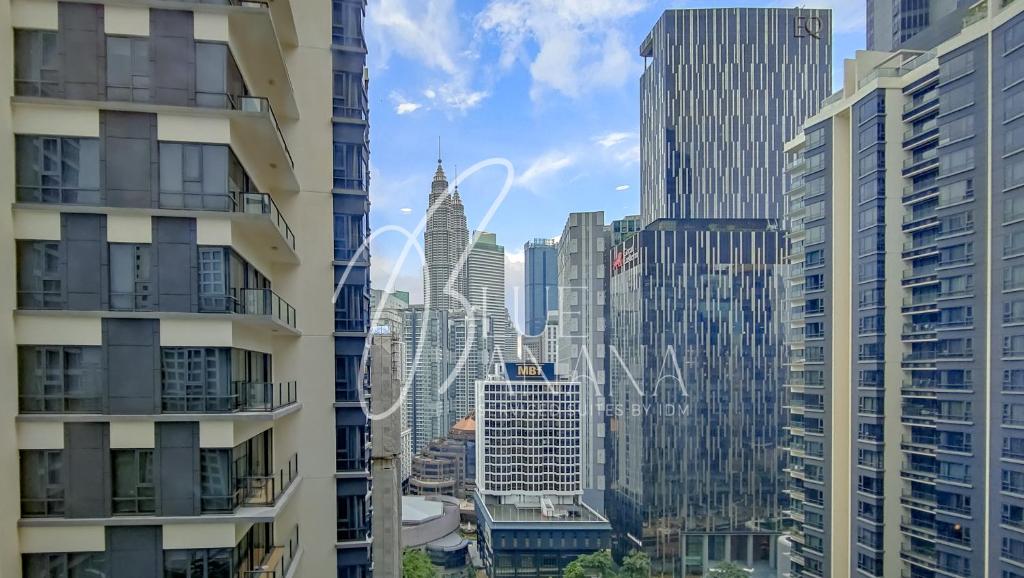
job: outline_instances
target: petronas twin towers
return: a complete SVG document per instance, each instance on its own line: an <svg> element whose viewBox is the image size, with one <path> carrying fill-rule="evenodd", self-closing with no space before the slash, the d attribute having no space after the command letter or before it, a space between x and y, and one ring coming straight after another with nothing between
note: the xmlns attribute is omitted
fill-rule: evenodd
<svg viewBox="0 0 1024 578"><path fill-rule="evenodd" d="M468 308L466 251L469 237L465 211L456 185L453 192L449 193L449 184L440 157L432 183L425 232L424 300L426 306L432 309L449 311Z"/></svg>

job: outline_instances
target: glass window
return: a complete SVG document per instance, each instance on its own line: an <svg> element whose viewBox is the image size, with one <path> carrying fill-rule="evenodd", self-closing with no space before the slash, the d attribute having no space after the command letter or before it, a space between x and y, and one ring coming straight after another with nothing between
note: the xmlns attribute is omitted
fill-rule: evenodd
<svg viewBox="0 0 1024 578"><path fill-rule="evenodd" d="M808 150L821 146L825 141L825 128L814 130L807 133L806 148Z"/></svg>
<svg viewBox="0 0 1024 578"><path fill-rule="evenodd" d="M212 512L229 512L233 510L237 502L234 490L235 486L232 467L232 450L224 449L204 449L200 450L201 507L203 513Z"/></svg>
<svg viewBox="0 0 1024 578"><path fill-rule="evenodd" d="M249 92L228 46L222 43L196 42L196 105L205 107L238 109L242 106L239 97L248 96Z"/></svg>
<svg viewBox="0 0 1024 578"><path fill-rule="evenodd" d="M1004 120L1009 120L1024 114L1024 90L1020 87L1016 87L1017 89L1012 93L1008 95L1003 99L1004 113Z"/></svg>
<svg viewBox="0 0 1024 578"><path fill-rule="evenodd" d="M228 350L217 348L166 347L161 349L162 389L162 407L165 412L213 413L235 411L239 405L237 387L231 380L231 364Z"/></svg>
<svg viewBox="0 0 1024 578"><path fill-rule="evenodd" d="M110 304L111 310L137 311L147 311L153 309L152 294L152 271L150 251L150 245L137 244L109 243Z"/></svg>
<svg viewBox="0 0 1024 578"><path fill-rule="evenodd" d="M162 208L229 211L234 208L233 198L228 193L229 173L233 167L238 166L237 160L226 145L219 145L163 142L159 144L160 156L160 204ZM249 179L244 178L246 185Z"/></svg>
<svg viewBox="0 0 1024 578"><path fill-rule="evenodd" d="M1024 218L1024 196L1009 195L1004 200L1003 222L1006 223Z"/></svg>
<svg viewBox="0 0 1024 578"><path fill-rule="evenodd" d="M227 258L225 249L218 247L199 247L198 252L199 278L199 291L200 311L219 312L234 312L234 301L228 294Z"/></svg>
<svg viewBox="0 0 1024 578"><path fill-rule="evenodd" d="M1014 188L1024 184L1024 156L1020 155L1007 160L1004 166L1004 181L1003 186L1004 190Z"/></svg>
<svg viewBox="0 0 1024 578"><path fill-rule="evenodd" d="M78 552L70 553L28 554L23 556L23 578L103 578L107 576L107 562L105 552Z"/></svg>
<svg viewBox="0 0 1024 578"><path fill-rule="evenodd" d="M21 96L60 97L60 61L58 47L58 36L56 31L14 29L15 53L14 72L15 94Z"/></svg>
<svg viewBox="0 0 1024 578"><path fill-rule="evenodd" d="M106 70L107 98L111 100L138 102L148 102L150 98L150 86L151 66L148 37L125 37L107 36Z"/></svg>
<svg viewBox="0 0 1024 578"><path fill-rule="evenodd" d="M24 517L59 517L64 515L65 483L63 465L63 450L23 450L20 455L21 485L21 512Z"/></svg>
<svg viewBox="0 0 1024 578"><path fill-rule="evenodd" d="M73 204L100 204L99 181L99 139L90 138L15 135L17 199L21 202L64 203Z"/></svg>
<svg viewBox="0 0 1024 578"><path fill-rule="evenodd" d="M231 549L223 548L221 549L171 550L163 550L164 566L164 578L228 578L232 577L233 554Z"/></svg>
<svg viewBox="0 0 1024 578"><path fill-rule="evenodd" d="M53 241L18 241L18 267L17 271L18 303L19 308L32 309L60 309L65 307L64 284L64 266L60 242Z"/></svg>
<svg viewBox="0 0 1024 578"><path fill-rule="evenodd" d="M948 175L974 168L974 148L964 148L952 152L946 153L940 155L940 170L942 175Z"/></svg>
<svg viewBox="0 0 1024 578"><path fill-rule="evenodd" d="M948 144L974 135L974 115L967 115L948 122L941 125L939 129L940 145Z"/></svg>
<svg viewBox="0 0 1024 578"><path fill-rule="evenodd" d="M97 346L22 346L18 348L19 358L20 409L24 412L65 413L93 413L101 411L101 388L103 381L102 348Z"/></svg>
<svg viewBox="0 0 1024 578"><path fill-rule="evenodd" d="M951 89L942 91L939 97L940 109L941 113L946 114L970 105L974 103L974 84L963 84Z"/></svg>
<svg viewBox="0 0 1024 578"><path fill-rule="evenodd" d="M823 201L806 204L806 212L805 221L809 221L819 219L823 217L825 213L825 202Z"/></svg>
<svg viewBox="0 0 1024 578"><path fill-rule="evenodd" d="M1008 53L1024 45L1024 23L1018 22L1007 27L1005 31L1004 42L1004 53Z"/></svg>
<svg viewBox="0 0 1024 578"><path fill-rule="evenodd" d="M974 52L968 51L946 60L940 63L940 82L946 82L974 71Z"/></svg>
<svg viewBox="0 0 1024 578"><path fill-rule="evenodd" d="M364 146L359 144L335 142L333 163L334 169L334 187L340 189L366 190L367 185L368 163Z"/></svg>
<svg viewBox="0 0 1024 578"><path fill-rule="evenodd" d="M818 178L805 181L806 183L806 191L805 198L811 198L825 193L826 189L825 178Z"/></svg>
<svg viewBox="0 0 1024 578"><path fill-rule="evenodd" d="M150 449L112 450L113 478L113 514L154 514L156 510L154 472L154 451Z"/></svg>
<svg viewBox="0 0 1024 578"><path fill-rule="evenodd" d="M805 244L810 245L824 242L825 238L825 226L822 225L806 228L806 237Z"/></svg>

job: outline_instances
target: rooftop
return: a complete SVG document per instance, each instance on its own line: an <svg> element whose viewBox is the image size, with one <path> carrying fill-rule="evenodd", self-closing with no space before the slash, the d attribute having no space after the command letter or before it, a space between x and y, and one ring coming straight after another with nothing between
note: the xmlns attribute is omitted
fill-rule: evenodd
<svg viewBox="0 0 1024 578"><path fill-rule="evenodd" d="M563 517L552 517L544 516L540 508L521 507L511 504L500 504L495 496L484 496L477 494L478 500L482 500L489 516L494 522L551 523L585 523L608 524L607 520L582 502L571 506L559 506L559 508L568 508L570 515Z"/></svg>

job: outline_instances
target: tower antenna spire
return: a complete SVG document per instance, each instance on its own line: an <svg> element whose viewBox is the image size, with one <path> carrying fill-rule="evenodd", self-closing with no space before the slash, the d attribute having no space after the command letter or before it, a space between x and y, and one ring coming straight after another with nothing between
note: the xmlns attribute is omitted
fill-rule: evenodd
<svg viewBox="0 0 1024 578"><path fill-rule="evenodd" d="M442 154L441 141L441 137L439 134L438 139L438 164L440 165L442 162Z"/></svg>

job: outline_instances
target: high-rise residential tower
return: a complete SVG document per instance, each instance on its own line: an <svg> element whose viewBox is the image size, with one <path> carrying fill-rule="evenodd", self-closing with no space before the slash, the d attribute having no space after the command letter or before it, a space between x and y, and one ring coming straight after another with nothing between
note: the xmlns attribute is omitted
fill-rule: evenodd
<svg viewBox="0 0 1024 578"><path fill-rule="evenodd" d="M570 213L560 238L558 258L558 276L561 288L560 319L558 324L556 369L558 374L581 382L583 388L581 392L582 407L581 440L583 448L583 482L586 489L601 490L605 489L605 424L602 410L607 386L606 372L607 352L606 332L607 326L607 277L608 263L607 253L611 243L611 227L604 224L604 212Z"/></svg>
<svg viewBox="0 0 1024 578"><path fill-rule="evenodd" d="M368 426L359 401L367 386L363 354L368 327L365 239L367 202L367 105L362 0L245 2L79 2L0 0L0 98L0 176L7 184L0 188L0 258L7 280L0 291L0 364L6 394L0 408L0 459L4 496L0 501L0 575L7 577L95 576L145 578L164 576L365 576L370 568ZM332 438L351 440L342 462ZM331 300L338 281L342 285L336 306Z"/></svg>
<svg viewBox="0 0 1024 578"><path fill-rule="evenodd" d="M1014 3L980 2L971 7L957 34L925 53L862 53L846 64L846 84L805 124L803 134L789 144L791 255L788 295L793 339L789 380L791 485L795 576L1024 577L1024 407L1019 398L1024 386L1024 263L1024 89L1019 72L1024 64L1024 7Z"/></svg>
<svg viewBox="0 0 1024 578"><path fill-rule="evenodd" d="M669 576L701 576L726 559L767 572L775 565L775 541L782 528L781 380L783 373L780 264L785 254L779 220L783 213L783 147L828 93L830 83L830 12L822 9L730 9L666 10L640 48L647 64L641 82L641 223L644 228L615 247L610 254L608 485L606 508L612 522L617 556L641 547L651 556L654 573Z"/></svg>
<svg viewBox="0 0 1024 578"><path fill-rule="evenodd" d="M950 26L960 27L955 22L971 4L975 4L974 0L866 0L866 48L872 51L892 51L904 48L925 49L938 43L937 38L957 32Z"/></svg>

